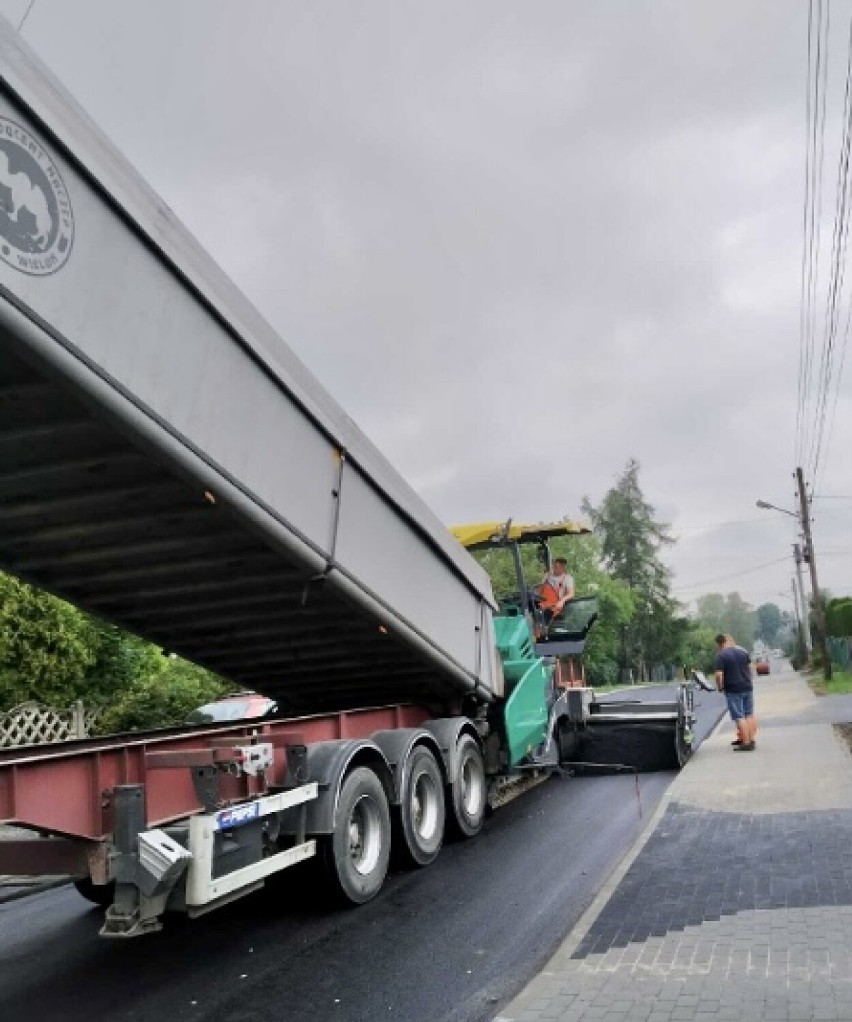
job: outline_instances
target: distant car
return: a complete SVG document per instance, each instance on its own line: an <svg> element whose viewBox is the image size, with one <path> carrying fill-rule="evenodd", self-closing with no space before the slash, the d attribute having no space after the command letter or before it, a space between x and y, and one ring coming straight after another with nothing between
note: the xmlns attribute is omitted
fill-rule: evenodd
<svg viewBox="0 0 852 1022"><path fill-rule="evenodd" d="M759 658L756 662L756 675L770 675L770 663L764 658Z"/></svg>
<svg viewBox="0 0 852 1022"><path fill-rule="evenodd" d="M187 719L187 723L193 725L216 723L238 722L244 720L255 720L274 716L278 709L277 703L273 700L254 692L240 692L204 705L192 711Z"/></svg>

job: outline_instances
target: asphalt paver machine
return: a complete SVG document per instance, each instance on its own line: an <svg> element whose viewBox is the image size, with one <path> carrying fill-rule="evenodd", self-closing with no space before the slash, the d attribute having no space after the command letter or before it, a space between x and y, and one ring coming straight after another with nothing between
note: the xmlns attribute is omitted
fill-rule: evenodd
<svg viewBox="0 0 852 1022"><path fill-rule="evenodd" d="M505 684L505 702L498 701L488 709L493 734L503 734L511 766L517 770L535 769L548 765L571 765L589 770L623 768L641 771L678 769L692 754L694 738L693 685L678 685L673 700L649 700L625 693L603 699L586 684L582 656L600 607L595 595L576 595L558 615L547 609L547 586L541 580L552 568L551 541L556 538L582 536L591 530L571 521L527 525L510 522L489 522L452 529L457 538L491 574L498 607L494 628ZM536 558L524 555L532 547Z"/></svg>

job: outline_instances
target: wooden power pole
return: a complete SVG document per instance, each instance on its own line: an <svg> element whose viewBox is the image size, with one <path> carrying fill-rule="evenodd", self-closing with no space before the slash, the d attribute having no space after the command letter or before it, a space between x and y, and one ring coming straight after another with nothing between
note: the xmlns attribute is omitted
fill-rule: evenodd
<svg viewBox="0 0 852 1022"><path fill-rule="evenodd" d="M813 609L817 635L817 640L823 661L823 673L826 681L830 681L832 677L832 666L827 641L825 616L819 589L816 564L812 536L809 503L806 492L802 467L797 467L796 474L800 509L805 545L803 555L809 566L813 596Z"/></svg>
<svg viewBox="0 0 852 1022"><path fill-rule="evenodd" d="M798 586L797 612L801 615L799 619L803 630L801 640L804 645L804 651L807 659L811 657L812 646L802 574L803 555L799 543L793 545L796 578L793 580L794 594L796 594L796 582Z"/></svg>

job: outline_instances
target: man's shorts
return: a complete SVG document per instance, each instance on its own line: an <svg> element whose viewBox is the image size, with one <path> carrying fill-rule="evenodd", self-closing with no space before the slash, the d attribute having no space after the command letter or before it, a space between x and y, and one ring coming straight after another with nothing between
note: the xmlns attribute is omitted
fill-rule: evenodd
<svg viewBox="0 0 852 1022"><path fill-rule="evenodd" d="M754 708L754 700L753 691L746 691L748 692L726 694L726 699L729 712L732 720L736 721L748 717L753 716Z"/></svg>

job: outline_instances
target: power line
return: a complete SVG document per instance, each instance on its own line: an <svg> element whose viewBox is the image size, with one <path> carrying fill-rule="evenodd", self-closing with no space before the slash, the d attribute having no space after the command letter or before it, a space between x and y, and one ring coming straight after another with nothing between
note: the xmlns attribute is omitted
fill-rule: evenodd
<svg viewBox="0 0 852 1022"><path fill-rule="evenodd" d="M852 299L850 299L841 349L840 363L836 379L833 404L829 424L828 439L826 443L825 456L822 474L819 481L822 482L833 437L839 399L841 382L845 365L850 329L852 322Z"/></svg>
<svg viewBox="0 0 852 1022"><path fill-rule="evenodd" d="M809 0L807 35L807 71L805 87L805 169L804 178L801 277L800 282L799 351L799 366L797 384L797 403L794 443L796 463L800 460L800 453L803 428L805 364L806 350L806 283L808 275L808 260L810 171L811 95L812 40L813 26L813 0Z"/></svg>
<svg viewBox="0 0 852 1022"><path fill-rule="evenodd" d="M817 296L820 278L823 167L825 151L825 129L830 27L830 0L809 0L808 13L807 46L805 179L803 210L803 244L801 278L800 341L795 452L797 464L803 464L813 453L816 436L816 426L820 413L819 391L823 386L825 371L825 347L820 366L819 383L815 383L814 359L817 335ZM838 266L843 234L839 227L842 222L835 211L835 224L832 267ZM835 308L839 271L834 269L827 299L827 309ZM845 180L841 161L841 182ZM816 410L812 413L816 391Z"/></svg>
<svg viewBox="0 0 852 1022"><path fill-rule="evenodd" d="M35 4L35 0L30 0L26 10L20 21L16 30L20 33Z"/></svg>
<svg viewBox="0 0 852 1022"><path fill-rule="evenodd" d="M813 62L813 102L809 109L810 129L809 139L810 151L810 177L806 187L809 227L807 241L807 286L805 300L805 344L802 417L803 421L802 453L809 449L812 434L808 427L808 407L811 397L813 366L817 327L816 299L820 273L822 194L828 59L828 35L830 23L830 8L826 0L824 17L823 12L823 0L816 0L816 47ZM812 34L809 27L809 46L812 40ZM808 10L813 13L813 0Z"/></svg>
<svg viewBox="0 0 852 1022"><path fill-rule="evenodd" d="M823 257L822 236L823 180L826 151L825 138L830 63L831 0L809 0L807 11L807 66L805 86L805 147L800 282L799 343L794 447L796 464L803 467L817 490L822 484L829 460L839 408L841 387L852 328L852 299L846 270L852 214L852 16L848 21L840 143L838 153L831 243Z"/></svg>
<svg viewBox="0 0 852 1022"><path fill-rule="evenodd" d="M830 386L832 362L832 351L837 329L840 296L843 288L844 259L848 229L847 192L849 161L850 74L852 74L852 38L850 38L848 53L844 98L843 131L839 156L829 277L824 320L824 336L820 361L820 367L812 443L811 475L815 478L819 462L825 426L827 400Z"/></svg>
<svg viewBox="0 0 852 1022"><path fill-rule="evenodd" d="M772 566L789 561L788 555L777 559L724 575L711 578L701 582L692 584L672 587L674 592L680 592L689 589L701 588L707 585L759 571Z"/></svg>
<svg viewBox="0 0 852 1022"><path fill-rule="evenodd" d="M750 524L761 522L766 523L766 516L764 516L747 519L731 520L725 520L720 522L700 524L689 524L671 525L672 531L676 533L685 530L703 530L707 531L733 525Z"/></svg>
<svg viewBox="0 0 852 1022"><path fill-rule="evenodd" d="M811 450L810 475L815 480L820 467L833 369L834 351L837 335L844 283L849 224L850 143L852 143L852 19L850 22L844 97L842 137L839 156L829 281L826 303L824 330Z"/></svg>

